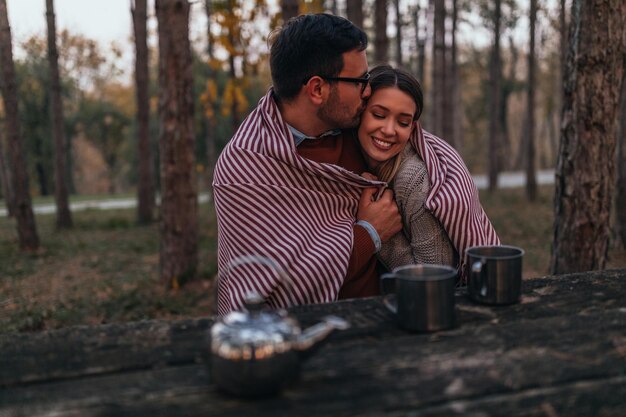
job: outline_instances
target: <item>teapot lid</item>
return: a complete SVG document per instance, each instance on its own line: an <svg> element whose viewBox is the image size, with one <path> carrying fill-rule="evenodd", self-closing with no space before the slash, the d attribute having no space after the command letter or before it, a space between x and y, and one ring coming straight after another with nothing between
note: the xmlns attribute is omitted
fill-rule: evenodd
<svg viewBox="0 0 626 417"><path fill-rule="evenodd" d="M232 311L217 321L211 328L211 348L213 353L225 359L236 360L265 359L276 354L291 350L294 338L300 335L301 330L296 320L288 316L286 310L276 310L272 311L264 308L264 300L257 294L251 294L246 297L245 310L241 311Z"/></svg>

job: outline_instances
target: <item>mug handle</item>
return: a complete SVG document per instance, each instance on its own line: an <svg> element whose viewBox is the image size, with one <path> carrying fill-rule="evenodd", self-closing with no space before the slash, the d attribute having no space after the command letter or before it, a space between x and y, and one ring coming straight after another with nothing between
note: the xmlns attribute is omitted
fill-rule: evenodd
<svg viewBox="0 0 626 417"><path fill-rule="evenodd" d="M480 287L480 295L484 297L487 295L487 290L486 281L482 275L482 271L484 263L480 260L473 263L471 269L471 277L470 279L480 284L475 287Z"/></svg>
<svg viewBox="0 0 626 417"><path fill-rule="evenodd" d="M395 285L396 275L392 273L384 273L380 278L380 290L382 295L386 295L395 293Z"/></svg>
<svg viewBox="0 0 626 417"><path fill-rule="evenodd" d="M397 314L397 299L390 294L386 294L382 299L383 303L388 310L395 314Z"/></svg>

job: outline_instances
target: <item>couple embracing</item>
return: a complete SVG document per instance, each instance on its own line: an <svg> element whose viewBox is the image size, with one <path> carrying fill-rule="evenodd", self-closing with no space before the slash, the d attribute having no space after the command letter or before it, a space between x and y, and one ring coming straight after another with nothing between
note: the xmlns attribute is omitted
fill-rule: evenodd
<svg viewBox="0 0 626 417"><path fill-rule="evenodd" d="M221 154L216 167L213 186L218 225L218 314L240 309L248 293L258 293L274 308L378 295L380 271L411 263L448 264L462 271L464 250L470 246L499 244L499 239L480 204L477 190L459 154L444 141L423 130L418 121L423 109L423 94L419 82L408 72L382 64L368 71L366 34L346 19L328 14L310 14L293 18L270 38L270 64L273 86L243 123ZM281 270L288 271L290 279L286 280L262 264L241 265L236 272L227 274L228 267L237 257L255 255L272 259Z"/></svg>

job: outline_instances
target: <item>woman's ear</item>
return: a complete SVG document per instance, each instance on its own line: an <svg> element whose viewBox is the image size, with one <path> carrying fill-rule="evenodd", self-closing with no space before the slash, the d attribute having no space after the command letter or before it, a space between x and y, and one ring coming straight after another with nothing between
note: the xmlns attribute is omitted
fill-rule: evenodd
<svg viewBox="0 0 626 417"><path fill-rule="evenodd" d="M314 76L309 79L305 85L305 90L307 98L314 104L319 105L323 103L325 99L325 80L318 76Z"/></svg>

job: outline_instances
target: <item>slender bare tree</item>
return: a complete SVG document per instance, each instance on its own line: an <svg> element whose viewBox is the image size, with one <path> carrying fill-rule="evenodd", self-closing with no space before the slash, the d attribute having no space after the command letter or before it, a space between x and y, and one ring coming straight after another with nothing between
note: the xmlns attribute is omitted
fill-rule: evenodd
<svg viewBox="0 0 626 417"><path fill-rule="evenodd" d="M383 63L387 63L389 60L389 39L387 33L388 0L375 0L375 19L374 17L375 22L374 59L376 64Z"/></svg>
<svg viewBox="0 0 626 417"><path fill-rule="evenodd" d="M207 177L211 192L212 194L212 189L211 185L213 181L214 170L217 158L217 152L215 140L215 122L214 117L206 117L206 137L207 159ZM207 54L209 62L209 77L213 76L212 62L214 58L214 48L215 40L211 28L213 12L213 0L205 0L205 12L207 19ZM211 114L215 113L214 103L209 103L213 110Z"/></svg>
<svg viewBox="0 0 626 417"><path fill-rule="evenodd" d="M431 100L432 105L431 110L431 129L433 133L440 136L446 140L450 140L444 134L445 115L446 117L445 109L447 98L446 81L447 71L446 58L445 29L446 13L445 0L434 0L434 21L432 59L432 64L431 71L432 77Z"/></svg>
<svg viewBox="0 0 626 417"><path fill-rule="evenodd" d="M131 0L131 13L133 21L135 44L135 75L136 97L137 149L138 171L138 187L137 192L138 198L137 219L140 224L150 224L153 219L155 204L155 190L151 144L149 130L150 107L149 102L149 59L147 41L147 0Z"/></svg>
<svg viewBox="0 0 626 417"><path fill-rule="evenodd" d="M529 19L530 23L528 63L527 100L527 113L526 117L527 127L526 172L526 196L531 201L535 201L537 193L536 168L535 165L535 71L535 28L537 17L537 0L530 0L530 14Z"/></svg>
<svg viewBox="0 0 626 417"><path fill-rule="evenodd" d="M555 95L556 100L554 122L557 126L553 129L554 133L554 136L550 136L550 150L555 159L558 152L558 139L561 122L561 111L563 104L563 99L565 72L565 68L567 53L568 34L567 21L567 13L566 0L559 0L559 39L560 61L559 59L558 81L556 86L558 90Z"/></svg>
<svg viewBox="0 0 626 417"><path fill-rule="evenodd" d="M449 80L450 104L450 115L449 119L451 120L450 133L451 137L450 142L453 143L457 150L461 150L463 142L462 115L462 103L460 91L460 81L458 59L457 36L457 30L459 18L459 7L458 0L452 0L452 13L450 59L450 75Z"/></svg>
<svg viewBox="0 0 626 417"><path fill-rule="evenodd" d="M346 0L346 15L348 20L349 20L358 27L362 29L364 28L363 4L363 0Z"/></svg>
<svg viewBox="0 0 626 417"><path fill-rule="evenodd" d="M622 246L626 248L626 51L624 54L624 66L622 83L621 100L619 115L618 133L617 144L618 142L617 165L618 169L617 176L616 218L618 235L621 242Z"/></svg>
<svg viewBox="0 0 626 417"><path fill-rule="evenodd" d="M565 77L565 69L567 53L567 45L568 37L566 12L566 0L560 0L559 5L559 30L560 34L559 38L560 54L560 72L559 95L563 94L564 88L563 90L564 84L563 84Z"/></svg>
<svg viewBox="0 0 626 417"><path fill-rule="evenodd" d="M55 181L55 187L54 192L56 207L56 225L60 228L71 228L73 223L68 201L68 191L67 182L65 177L66 171L67 150L64 129L64 125L63 106L61 96L61 87L58 62L58 54L56 42L56 26L53 0L46 0L46 11L48 35L47 37L48 47L48 58L50 78L50 104L55 161L54 167Z"/></svg>
<svg viewBox="0 0 626 417"><path fill-rule="evenodd" d="M395 44L396 48L396 64L399 68L403 66L402 41L402 33L403 21L401 12L400 7L400 0L393 0L394 4L396 25L396 40Z"/></svg>
<svg viewBox="0 0 626 417"><path fill-rule="evenodd" d="M556 274L605 268L610 232L610 211L615 183L615 166L616 148L615 125L624 68L624 46L626 42L626 3L622 0L573 0L570 17L570 38L565 78L560 148L556 173L555 220L551 272Z"/></svg>
<svg viewBox="0 0 626 417"><path fill-rule="evenodd" d="M502 69L500 47L501 25L501 0L495 0L494 4L493 27L494 34L493 43L489 67L489 142L488 163L489 191L493 192L497 187L499 173L501 169L501 146L502 138L501 115L501 87Z"/></svg>
<svg viewBox="0 0 626 417"><path fill-rule="evenodd" d="M8 217L14 217L15 213L14 203L14 199L12 193L11 185L11 181L9 177L9 171L7 168L7 161L5 157L4 148L4 141L2 135L3 131L0 129L0 178L2 186L2 193L7 211ZM0 84L2 81L0 78Z"/></svg>
<svg viewBox="0 0 626 417"><path fill-rule="evenodd" d="M8 19L7 0L0 0L0 66L2 82L1 86L6 118L6 128L8 143L8 150L15 208L15 212L20 250L28 252L35 251L39 248L39 240L29 192L29 179L22 147L18 102L16 77L12 51L11 31Z"/></svg>
<svg viewBox="0 0 626 417"><path fill-rule="evenodd" d="M176 287L184 281L194 277L197 264L198 234L198 214L195 154L194 114L192 60L189 36L189 17L190 5L187 0L156 0L156 11L158 23L159 45L159 98L160 136L161 184L162 191L160 229L161 244L160 255L160 271L161 279L166 286Z"/></svg>
<svg viewBox="0 0 626 417"><path fill-rule="evenodd" d="M414 12L415 39L417 50L417 66L416 71L418 79L423 83L425 74L425 36L420 35L423 31L420 25L420 16L421 10L418 2L415 7ZM424 28L426 25L424 22Z"/></svg>

